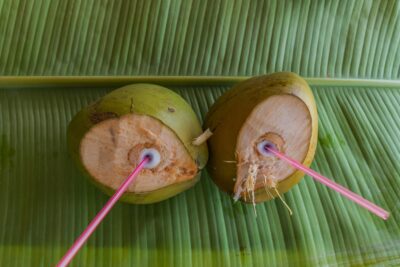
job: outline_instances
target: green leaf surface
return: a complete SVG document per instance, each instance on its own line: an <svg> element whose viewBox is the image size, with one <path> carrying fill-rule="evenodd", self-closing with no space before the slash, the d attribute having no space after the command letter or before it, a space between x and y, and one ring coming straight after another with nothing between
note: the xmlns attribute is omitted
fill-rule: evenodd
<svg viewBox="0 0 400 267"><path fill-rule="evenodd" d="M206 173L195 187L169 200L156 204L142 206L118 203L74 260L72 266L282 266L360 265L373 264L400 265L399 193L400 187L399 161L400 147L397 140L400 135L400 87L356 86L312 86L317 102L320 119L319 145L312 167L372 201L391 211L393 216L386 222L307 177L284 196L294 213L291 217L279 200L257 205L257 218L251 205L233 202L232 198L218 190ZM81 108L114 88L90 86L72 88L64 86L36 88L25 85L20 88L1 88L0 96L0 266L53 266L108 199L78 171L68 155L66 145L66 127L72 116ZM229 85L182 85L173 88L191 103L197 114L203 118L209 107Z"/></svg>
<svg viewBox="0 0 400 267"><path fill-rule="evenodd" d="M75 259L72 266L321 266L400 265L400 193L400 141L400 0L352 0L346 1L282 0L260 1L234 0L151 0L147 1L103 0L0 0L0 75L98 75L90 78L0 78L0 266L53 266L108 199L85 179L68 157L66 146L66 127L72 116L82 107L113 89L128 83L148 81L172 87L191 103L199 116L203 117L212 103L233 82L240 81L241 77L280 71L293 71L310 78L318 107L320 119L319 145L312 167L392 212L391 218L385 222L307 177L284 197L295 213L290 217L280 201L272 201L257 206L257 219L251 206L233 203L230 197L220 192L204 172L202 181L187 192L164 202L147 206L117 205ZM154 78L111 77L123 75L224 75L232 78ZM369 81L343 80L338 78L363 78Z"/></svg>
<svg viewBox="0 0 400 267"><path fill-rule="evenodd" d="M269 1L259 0L152 0L148 1L100 0L0 0L0 74L5 75L253 75L285 70L292 71L308 77L346 77L400 79L400 2L396 0L351 0L347 1L331 0L273 0Z"/></svg>

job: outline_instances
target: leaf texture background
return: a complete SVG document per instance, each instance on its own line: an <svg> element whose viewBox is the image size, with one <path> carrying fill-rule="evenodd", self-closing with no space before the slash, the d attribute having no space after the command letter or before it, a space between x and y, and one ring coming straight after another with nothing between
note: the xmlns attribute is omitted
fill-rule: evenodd
<svg viewBox="0 0 400 267"><path fill-rule="evenodd" d="M0 0L0 75L230 75L254 75L284 70L294 71L306 77L353 78L396 80L400 75L400 8L397 1L101 1ZM188 191L162 203L144 206L118 204L75 259L72 266L319 266L400 265L399 193L400 187L399 159L400 153L400 85L386 86L378 80L374 86L362 81L337 85L313 85L320 118L319 142L315 159L312 167L392 212L392 217L387 221L382 221L307 177L284 197L295 213L291 217L279 201L271 201L257 206L258 218L254 214L252 206L232 202L230 197L220 192L205 173L200 183ZM66 128L70 119L79 109L118 86L112 84L105 86L12 86L0 83L0 266L53 266L108 199L84 178L69 158L66 148ZM183 83L171 87L188 100L201 119L220 94L230 86L223 84L191 85Z"/></svg>
<svg viewBox="0 0 400 267"><path fill-rule="evenodd" d="M400 180L398 159L400 150L397 139L400 134L399 117L400 91L396 88L369 88L313 86L320 115L319 145L313 167L363 196L393 211L391 219L385 222L321 185L315 183L308 177L284 196L295 213L292 217L278 200L257 205L258 218L254 217L253 206L233 202L228 195L221 193L206 174L198 185L172 199L156 204L143 206L118 204L73 262L75 266L211 266L322 265L384 263L400 264L398 247L400 234L398 225ZM104 94L113 88L13 88L0 90L1 165L0 210L0 266L47 266L54 264L108 198L81 175L69 158L66 148L66 126L70 119L80 108ZM224 86L179 87L175 89L191 103L199 116L203 117L210 104L228 87Z"/></svg>
<svg viewBox="0 0 400 267"><path fill-rule="evenodd" d="M395 0L382 1L362 0L337 1L333 0L312 1L302 0L267 1L229 0L146 1L62 0L37 0L33 1L19 0L0 0L0 74L7 75L252 75L284 70L293 71L305 76L375 78L395 79L400 77L400 2Z"/></svg>

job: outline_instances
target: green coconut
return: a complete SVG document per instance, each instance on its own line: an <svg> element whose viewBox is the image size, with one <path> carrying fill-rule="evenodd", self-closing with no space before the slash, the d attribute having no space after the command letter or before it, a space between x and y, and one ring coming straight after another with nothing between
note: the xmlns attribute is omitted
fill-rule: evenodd
<svg viewBox="0 0 400 267"><path fill-rule="evenodd" d="M71 121L68 128L68 138L69 148L73 158L96 185L109 195L113 194L140 161L140 155L146 149L156 149L160 155L160 162L156 167L149 169L143 169L120 200L131 203L153 203L169 198L193 186L200 179L200 172L207 162L208 154L206 143L193 143L194 139L202 134L201 125L196 115L188 103L176 93L166 88L157 85L147 84L135 84L126 86L111 92L92 104L82 109Z"/></svg>
<svg viewBox="0 0 400 267"><path fill-rule="evenodd" d="M307 166L311 164L316 150L318 126L317 110L313 95L306 81L294 73L283 72L251 78L238 84L226 92L217 100L208 113L205 120L205 128L209 128L214 133L208 140L210 155L207 168L214 182L224 191L245 202L257 203L271 199L287 191L301 180L304 174L296 170L267 152L260 150L260 145L268 143L272 145L277 149Z"/></svg>

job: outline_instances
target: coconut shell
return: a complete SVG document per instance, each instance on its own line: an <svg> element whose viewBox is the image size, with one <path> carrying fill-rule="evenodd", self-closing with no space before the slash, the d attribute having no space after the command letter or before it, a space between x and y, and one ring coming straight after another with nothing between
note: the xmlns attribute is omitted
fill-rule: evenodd
<svg viewBox="0 0 400 267"><path fill-rule="evenodd" d="M306 81L296 74L287 72L282 72L252 78L238 84L223 94L213 105L206 116L204 128L208 128L214 133L208 141L210 156L207 168L214 182L224 191L232 195L238 192L234 191L238 186L239 166L240 162L239 137L245 135L247 130L255 132L260 131L259 135L273 142L282 152L296 150L297 145L305 151L298 160L308 167L311 163L316 150L318 130L318 123L317 110L313 95ZM285 110L295 110L293 105L297 105L299 109L305 110L303 116L305 120L302 138L288 142L280 144L280 133L264 132L257 128L257 124L249 125L249 117L254 117L255 110L266 110L265 118L258 116L259 122L268 128L283 132L289 136L301 136L300 129L294 129L292 125L282 125L280 115L285 121L290 121L291 116L301 116L296 114L286 114ZM302 179L304 174L287 166L287 176L281 178L274 186L279 193L285 193ZM247 197L243 194L239 195L240 200L247 202L258 202L265 201L277 196L276 191L267 192L264 187L259 186L254 189L254 198ZM308 139L301 144L298 143L304 138ZM276 123L281 124L276 127Z"/></svg>
<svg viewBox="0 0 400 267"><path fill-rule="evenodd" d="M171 130L175 136L190 156L197 168L197 170L190 179L153 190L149 190L144 192L126 192L120 200L132 203L151 203L160 201L173 196L193 186L199 179L200 175L200 171L206 164L208 157L208 153L206 144L198 145L192 145L193 139L200 135L202 131L200 123L196 115L190 106L184 99L174 92L166 88L157 85L147 84L135 84L126 86L111 92L92 104L82 109L71 121L68 128L68 139L69 149L73 158L95 184L105 192L110 195L115 192L115 188L106 185L94 178L82 161L82 141L95 127L105 123L107 121L118 120L131 115L140 117L147 116L155 119L157 123Z"/></svg>

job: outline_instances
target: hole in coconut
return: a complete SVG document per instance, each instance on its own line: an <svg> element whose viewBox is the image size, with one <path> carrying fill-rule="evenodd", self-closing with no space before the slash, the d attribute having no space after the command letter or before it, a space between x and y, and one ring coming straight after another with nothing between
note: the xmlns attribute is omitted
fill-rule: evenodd
<svg viewBox="0 0 400 267"><path fill-rule="evenodd" d="M273 156L273 155L269 150L270 148L276 150L277 150L277 146L273 143L267 140L264 140L257 145L257 149L260 154L264 156Z"/></svg>
<svg viewBox="0 0 400 267"><path fill-rule="evenodd" d="M158 166L161 160L161 158L160 154L158 150L154 148L145 148L147 149L143 149L140 154L140 162L143 161L146 157L148 160L148 161L144 166L144 168L149 169L156 168L154 167Z"/></svg>

